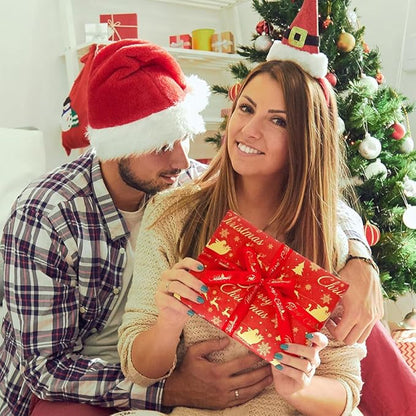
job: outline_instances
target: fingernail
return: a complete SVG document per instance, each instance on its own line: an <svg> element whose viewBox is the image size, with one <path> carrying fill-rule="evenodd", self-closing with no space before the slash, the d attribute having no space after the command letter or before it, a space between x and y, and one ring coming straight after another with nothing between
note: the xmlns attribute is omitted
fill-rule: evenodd
<svg viewBox="0 0 416 416"><path fill-rule="evenodd" d="M305 336L307 339L312 339L314 335L311 333L306 333Z"/></svg>
<svg viewBox="0 0 416 416"><path fill-rule="evenodd" d="M196 300L197 300L197 303L201 304L205 302L205 300L200 296L198 296Z"/></svg>
<svg viewBox="0 0 416 416"><path fill-rule="evenodd" d="M192 310L188 310L187 313L189 316L192 316L196 313Z"/></svg>
<svg viewBox="0 0 416 416"><path fill-rule="evenodd" d="M283 355L280 353L275 353L274 356L275 359L279 360L283 359Z"/></svg>
<svg viewBox="0 0 416 416"><path fill-rule="evenodd" d="M204 293L207 293L209 289L208 288L206 285L202 285L201 287L201 291Z"/></svg>
<svg viewBox="0 0 416 416"><path fill-rule="evenodd" d="M278 364L274 367L278 370L283 370L283 366L280 364Z"/></svg>
<svg viewBox="0 0 416 416"><path fill-rule="evenodd" d="M281 344L280 347L282 350L288 350L289 349L289 345L287 344Z"/></svg>
<svg viewBox="0 0 416 416"><path fill-rule="evenodd" d="M197 269L201 271L204 270L204 265L200 264L198 264Z"/></svg>

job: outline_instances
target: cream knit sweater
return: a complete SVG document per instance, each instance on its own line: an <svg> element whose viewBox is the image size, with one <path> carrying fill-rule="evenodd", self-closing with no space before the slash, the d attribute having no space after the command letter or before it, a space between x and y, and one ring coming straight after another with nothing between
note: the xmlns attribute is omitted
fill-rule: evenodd
<svg viewBox="0 0 416 416"><path fill-rule="evenodd" d="M131 362L131 347L136 335L146 330L155 323L158 313L154 300L156 290L161 272L170 268L179 260L174 257L174 252L187 210L177 211L154 226L149 228L159 216L166 212L167 206L175 201L175 196L179 197L185 192L190 192L185 188L177 188L158 195L150 202L145 212L138 239L133 280L129 293L124 316L119 332L119 351L122 369L126 377L139 385L148 386L159 380L149 379L136 371ZM360 360L365 356L366 350L363 344L348 346L333 340L325 328L322 332L329 338L329 346L320 352L321 364L315 373L318 375L336 378L344 385L347 393L347 404L342 416L357 414L353 409L358 405L362 384L360 373ZM179 407L175 408L170 415L193 416L232 416L280 416L300 414L277 394L273 386L269 386L258 396L245 404L219 411ZM177 353L177 361L180 362L183 356L182 351L192 344L209 339L224 337L224 333L195 314L185 325L182 338ZM216 362L223 362L248 353L246 347L232 339L226 350L211 355L209 359ZM345 260L349 248L344 234L340 239L340 256ZM339 307L335 314L341 314ZM177 363L173 362L171 372ZM137 415L144 414L137 411ZM125 414L136 414L130 412Z"/></svg>

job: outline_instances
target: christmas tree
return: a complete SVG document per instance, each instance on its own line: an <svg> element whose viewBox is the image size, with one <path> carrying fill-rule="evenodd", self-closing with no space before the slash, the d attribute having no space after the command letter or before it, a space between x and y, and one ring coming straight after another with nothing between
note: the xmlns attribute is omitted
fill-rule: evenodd
<svg viewBox="0 0 416 416"><path fill-rule="evenodd" d="M318 1L319 17L320 51L327 55L329 72L326 77L336 91L339 114L339 134L346 147L347 161L358 198L359 210L365 224L366 238L371 246L374 258L380 269L380 278L387 297L394 300L400 295L414 290L416 283L416 157L407 114L414 108L405 96L385 84L381 70L380 54L378 50L369 48L364 39L365 27L359 25L356 10L351 8L349 0ZM239 83L247 74L252 65L265 60L273 41L281 39L302 6L303 0L279 0L275 1L253 0L252 5L262 19L253 30L253 41L251 45L239 47L238 52L244 59L230 69L237 82L232 86L213 86L214 92L227 95L232 101L235 97ZM225 119L216 135L205 140L219 147L226 123Z"/></svg>

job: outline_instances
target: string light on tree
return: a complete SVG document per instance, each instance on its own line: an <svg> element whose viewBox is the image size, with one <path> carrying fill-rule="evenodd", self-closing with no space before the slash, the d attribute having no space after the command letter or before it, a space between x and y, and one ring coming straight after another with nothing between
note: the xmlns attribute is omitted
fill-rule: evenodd
<svg viewBox="0 0 416 416"><path fill-rule="evenodd" d="M378 157L381 153L382 147L380 140L374 137L373 137L367 132L365 135L365 137L360 144L358 149L361 156L368 160L374 159Z"/></svg>

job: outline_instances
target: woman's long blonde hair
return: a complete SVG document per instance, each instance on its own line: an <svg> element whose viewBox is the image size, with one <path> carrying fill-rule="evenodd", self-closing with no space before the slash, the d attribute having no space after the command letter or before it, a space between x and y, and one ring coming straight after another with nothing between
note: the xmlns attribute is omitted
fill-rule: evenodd
<svg viewBox="0 0 416 416"><path fill-rule="evenodd" d="M273 60L259 65L251 71L243 83L232 109L233 114L240 95L248 83L259 74L267 73L282 87L287 113L287 128L289 140L287 186L283 191L283 197L271 221L277 231L276 235L286 235L285 243L311 260L330 271L334 271L336 263L336 228L337 222L336 209L340 196L340 182L346 173L341 141L337 132L337 113L335 100L333 95L328 106L321 86L318 81L307 74L294 62ZM196 258L203 248L227 211L231 209L238 212L235 182L237 174L232 167L225 142L205 173L197 182L199 186L198 191L184 197L173 209L184 207L190 207L178 244L178 256L183 257L188 256Z"/></svg>

